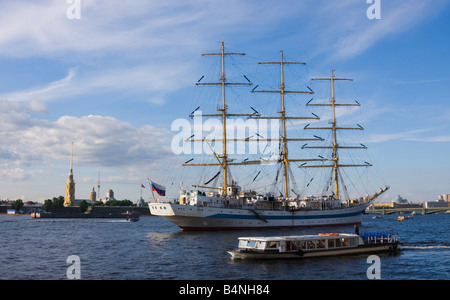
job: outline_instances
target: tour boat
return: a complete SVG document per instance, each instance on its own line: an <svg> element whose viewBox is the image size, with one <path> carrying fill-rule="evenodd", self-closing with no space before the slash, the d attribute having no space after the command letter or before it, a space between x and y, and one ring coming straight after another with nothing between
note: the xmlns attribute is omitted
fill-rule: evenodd
<svg viewBox="0 0 450 300"><path fill-rule="evenodd" d="M259 237L239 237L238 249L227 250L233 259L259 259L298 258L320 257L359 254L367 254L383 252L395 252L400 250L400 244L397 236L394 234L378 232L371 233L352 234L342 233L323 233L315 235L285 236Z"/></svg>

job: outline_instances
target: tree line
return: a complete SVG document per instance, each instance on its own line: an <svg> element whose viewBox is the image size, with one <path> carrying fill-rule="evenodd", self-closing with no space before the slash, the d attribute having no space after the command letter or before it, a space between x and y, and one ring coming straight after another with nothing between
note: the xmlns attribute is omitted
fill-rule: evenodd
<svg viewBox="0 0 450 300"><path fill-rule="evenodd" d="M115 200L107 201L106 203L100 202L96 202L92 205L85 200L82 200L78 205L79 208L81 212L85 212L89 206L137 206L130 200L127 199L123 200ZM55 211L62 210L64 207L64 199L63 195L58 197L53 197L53 199L49 199L45 200L42 209L47 212L51 211Z"/></svg>

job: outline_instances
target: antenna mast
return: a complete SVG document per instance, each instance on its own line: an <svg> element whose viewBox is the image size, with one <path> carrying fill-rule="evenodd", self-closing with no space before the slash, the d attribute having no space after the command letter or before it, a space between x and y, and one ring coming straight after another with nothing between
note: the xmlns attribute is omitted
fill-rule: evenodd
<svg viewBox="0 0 450 300"><path fill-rule="evenodd" d="M98 177L98 197L100 200L101 202L100 187L100 172L99 170Z"/></svg>

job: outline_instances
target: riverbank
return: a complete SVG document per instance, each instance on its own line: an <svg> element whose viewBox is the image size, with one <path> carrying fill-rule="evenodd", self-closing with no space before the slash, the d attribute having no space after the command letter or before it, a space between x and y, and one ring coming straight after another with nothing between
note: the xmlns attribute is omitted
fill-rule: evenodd
<svg viewBox="0 0 450 300"><path fill-rule="evenodd" d="M19 215L28 215L36 213L36 217L45 218L126 218L128 213L134 212L138 212L142 216L150 216L150 212L148 208L143 207L123 206L94 206L90 208L84 213L80 212L79 207L65 207L52 210L48 212L41 212L39 207L32 208L28 208L24 214L16 214ZM0 209L0 215L6 215L9 208Z"/></svg>

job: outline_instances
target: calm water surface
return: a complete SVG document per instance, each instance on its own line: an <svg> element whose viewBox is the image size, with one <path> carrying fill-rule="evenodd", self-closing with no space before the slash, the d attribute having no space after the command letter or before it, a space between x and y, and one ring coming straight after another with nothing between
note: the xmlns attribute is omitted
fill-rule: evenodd
<svg viewBox="0 0 450 300"><path fill-rule="evenodd" d="M71 266L66 261L69 256L78 255L81 262L81 279L153 279L204 280L224 279L229 280L252 280L343 279L367 279L367 255L339 257L291 260L253 261L231 260L225 249L237 247L237 237L242 236L307 234L325 232L353 232L353 226L345 226L332 228L322 228L212 232L181 232L178 227L159 217L143 217L137 222L128 222L118 219L47 219L35 220L28 216L14 216L0 215L0 279L67 279L67 269ZM450 214L437 214L433 215L417 215L412 219L397 223L395 215L387 215L373 221L370 215L365 215L360 231L387 231L399 234L404 249L398 256L381 255L381 279L450 279Z"/></svg>

